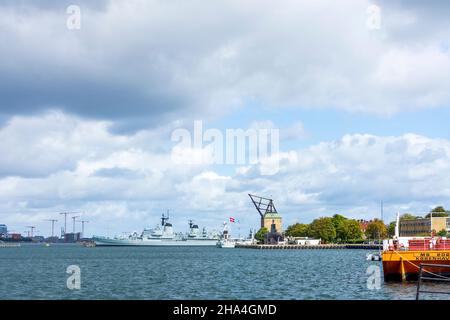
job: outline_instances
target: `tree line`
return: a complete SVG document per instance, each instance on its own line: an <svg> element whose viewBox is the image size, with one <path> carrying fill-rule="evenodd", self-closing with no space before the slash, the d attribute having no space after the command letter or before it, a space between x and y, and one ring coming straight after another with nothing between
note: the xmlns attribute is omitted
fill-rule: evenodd
<svg viewBox="0 0 450 320"><path fill-rule="evenodd" d="M368 224L364 234L361 228L360 222L354 219L349 219L342 215L336 214L332 217L320 217L309 224L297 223L288 226L284 233L285 237L308 237L320 239L325 243L342 242L355 242L364 240L364 238L376 239L385 237L387 234L387 228L381 220L376 219ZM264 241L264 235L269 232L266 228L262 228L256 233L255 238L259 241Z"/></svg>
<svg viewBox="0 0 450 320"><path fill-rule="evenodd" d="M369 221L363 233L361 224L358 220L346 218L344 215L336 214L332 217L321 217L312 221L310 224L296 223L288 226L284 233L285 237L308 237L320 239L325 243L341 243L360 242L366 239L378 240L393 236L395 232L395 226L396 222L394 221L387 225L381 219L376 219ZM450 212L445 210L441 205L430 211L424 218L435 217L445 217L449 216ZM265 236L268 232L267 228L262 228L256 233L255 237L258 241L263 242ZM423 217L405 213L399 218L403 220L418 219ZM441 236L447 236L447 230L442 230L436 233Z"/></svg>
<svg viewBox="0 0 450 320"><path fill-rule="evenodd" d="M382 237L386 234L387 230L382 221L376 219L368 224L364 235L360 222L354 219L349 219L342 215L336 214L332 217L323 217L316 219L311 224L303 224L297 223L290 226L286 229L285 235L289 237L310 237L320 239L324 242L328 243L333 242L353 242L363 240L365 237L373 239L378 238L378 233Z"/></svg>

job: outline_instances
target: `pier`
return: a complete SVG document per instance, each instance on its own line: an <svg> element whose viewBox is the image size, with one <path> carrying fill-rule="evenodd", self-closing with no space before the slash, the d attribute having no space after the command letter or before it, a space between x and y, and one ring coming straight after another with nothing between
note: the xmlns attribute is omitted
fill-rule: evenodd
<svg viewBox="0 0 450 320"><path fill-rule="evenodd" d="M11 248L20 247L20 244L18 243L8 243L1 241L0 242L0 248Z"/></svg>
<svg viewBox="0 0 450 320"><path fill-rule="evenodd" d="M309 245L304 245L286 244L280 245L274 244L276 245L262 244L236 244L235 248L256 249L284 249L288 250L305 249L314 249L318 250L335 249L359 249L374 250L378 250L382 249L382 245L357 244L331 244Z"/></svg>

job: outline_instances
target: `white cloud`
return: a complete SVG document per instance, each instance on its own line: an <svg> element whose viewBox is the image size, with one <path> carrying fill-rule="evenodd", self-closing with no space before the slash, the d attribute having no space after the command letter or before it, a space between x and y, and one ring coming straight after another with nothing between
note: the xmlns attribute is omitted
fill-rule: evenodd
<svg viewBox="0 0 450 320"><path fill-rule="evenodd" d="M65 169L70 170L74 169L80 157L94 159L106 149L106 140L108 146L113 148L124 143L126 139L118 136L112 141L107 131L107 122L83 122L65 115L59 112L51 112L42 117L14 117L0 131L0 149L2 153L0 160L0 175L17 175L44 176L56 171Z"/></svg>
<svg viewBox="0 0 450 320"><path fill-rule="evenodd" d="M182 202L189 203L188 206L194 209L204 211L206 210L221 209L221 211L226 208L231 209L230 205L227 201L228 196L226 193L226 188L227 184L232 178L228 176L222 176L212 171L204 171L199 174L194 176L189 180L177 186L177 190L181 191L184 196L181 200Z"/></svg>
<svg viewBox="0 0 450 320"><path fill-rule="evenodd" d="M450 172L450 141L441 139L432 139L412 134L396 137L382 137L371 135L347 135L336 141L321 143L296 152L295 155L287 156L280 163L280 173L274 177L262 177L255 174L256 170L241 170L238 179L258 189L260 193L272 196L288 212L303 210L308 220L320 213L321 209L328 210L327 214L342 210L353 213L356 217L361 216L372 217L378 214L379 201L384 200L391 210L397 210L401 207L408 207L412 210L423 210L436 203L449 204L447 199L450 195L450 183L448 179ZM395 211L387 213L392 217Z"/></svg>
<svg viewBox="0 0 450 320"><path fill-rule="evenodd" d="M247 192L273 197L287 222L297 220L307 221L319 215L329 215L338 211L356 217L372 217L378 213L377 204L383 199L386 205L386 216L392 215L401 208L410 208L413 212L437 204L449 205L447 200L450 196L450 141L443 139L433 139L413 134L398 136L379 136L364 134L345 135L339 140L320 143L300 150L283 151L254 166L237 167L235 174L223 174L221 166L195 165L176 165L171 162L170 137L165 128L154 131L144 131L128 137L113 135L108 132L108 125L103 122L87 121L60 113L50 113L42 116L13 118L9 124L0 130L2 159L1 170L16 172L17 176L5 176L0 179L0 213L3 220L13 226L21 226L26 222L41 224L41 230L46 228L44 218L63 210L83 211L92 222L90 227L97 232L117 232L132 229L155 223L159 214L166 209L174 210L173 219L182 226L189 217L216 228L225 217L237 215L243 224L254 226L259 222L247 196ZM262 168L270 169L275 159L279 166L278 174L271 176L260 175ZM146 137L151 137L153 146L166 145L166 150L161 152L159 148L147 148L148 141Z"/></svg>

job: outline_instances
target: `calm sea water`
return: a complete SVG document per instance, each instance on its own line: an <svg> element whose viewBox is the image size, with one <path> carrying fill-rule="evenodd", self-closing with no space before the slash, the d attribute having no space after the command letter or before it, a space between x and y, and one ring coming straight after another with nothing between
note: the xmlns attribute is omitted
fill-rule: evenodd
<svg viewBox="0 0 450 320"><path fill-rule="evenodd" d="M367 288L367 269L370 265L381 266L379 262L366 261L367 250L264 250L201 248L126 247L108 247L86 248L76 245L54 245L50 247L39 245L23 245L19 248L0 248L0 299L286 299L414 299L416 287L415 283L405 284L396 283L386 284L381 280L381 288L372 290ZM81 290L68 290L66 283L68 276L65 269L70 265L78 265L81 270ZM423 298L447 299L447 296L428 296ZM450 286L438 289L450 291Z"/></svg>

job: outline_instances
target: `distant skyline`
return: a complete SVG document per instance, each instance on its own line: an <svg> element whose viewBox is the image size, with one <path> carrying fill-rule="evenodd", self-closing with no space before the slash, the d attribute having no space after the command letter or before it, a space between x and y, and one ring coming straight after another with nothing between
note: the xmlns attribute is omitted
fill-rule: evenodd
<svg viewBox="0 0 450 320"><path fill-rule="evenodd" d="M350 218L371 220L380 217L380 202L384 201L385 222L393 221L397 211L423 214L439 204L450 209L450 46L450 3L443 1L306 1L186 1L57 1L8 0L0 2L0 168L0 224L7 224L9 230L24 233L26 226L35 225L37 233L51 235L51 223L44 219L58 219L54 234L59 234L63 221L58 212L77 211L87 221L85 235L113 235L156 226L162 213L170 209L175 231L187 231L189 218L210 229L221 229L222 222L233 216L240 221L240 234L259 227L259 216L246 194L250 193L273 198L285 226L339 213ZM272 162L239 165L203 164L191 165L173 164L171 135L177 127L189 130L198 119L207 127L223 132L227 129L280 129L279 153L270 158L279 161L279 171L273 175L261 175L261 169ZM76 5L80 11L80 29L67 28L68 5ZM373 6L379 8L379 17L373 17ZM207 151L192 149L190 154Z"/></svg>

